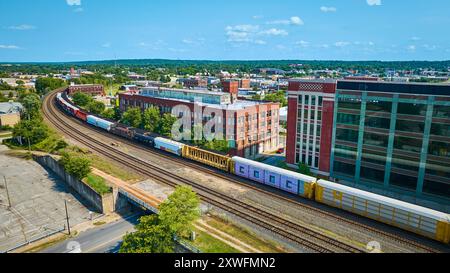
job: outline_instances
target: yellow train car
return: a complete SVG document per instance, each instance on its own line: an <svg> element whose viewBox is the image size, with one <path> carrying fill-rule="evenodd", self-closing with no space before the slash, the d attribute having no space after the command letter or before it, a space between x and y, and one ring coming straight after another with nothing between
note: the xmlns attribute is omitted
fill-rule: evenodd
<svg viewBox="0 0 450 273"><path fill-rule="evenodd" d="M382 222L447 244L450 242L450 215L426 208L394 199L349 187L323 180L320 180L316 183L315 198L317 202L325 204Z"/></svg>
<svg viewBox="0 0 450 273"><path fill-rule="evenodd" d="M184 157L201 163L227 172L229 172L231 164L231 158L227 156L214 153L210 151L204 150L197 147L187 146L189 145L184 145L182 155Z"/></svg>

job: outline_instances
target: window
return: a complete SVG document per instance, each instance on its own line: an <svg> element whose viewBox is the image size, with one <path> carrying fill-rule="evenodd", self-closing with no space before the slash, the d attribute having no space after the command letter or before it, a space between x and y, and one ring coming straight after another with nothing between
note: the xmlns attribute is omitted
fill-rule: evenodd
<svg viewBox="0 0 450 273"><path fill-rule="evenodd" d="M392 172L390 176L390 184L396 186L401 187L405 189L414 190L417 188L417 182L418 178L399 174Z"/></svg>
<svg viewBox="0 0 450 273"><path fill-rule="evenodd" d="M431 155L450 158L450 143L447 143L435 141L431 141L429 147L428 153Z"/></svg>
<svg viewBox="0 0 450 273"><path fill-rule="evenodd" d="M399 103L398 106L398 114L413 115L423 116L426 114L427 106L423 104L402 103L401 103Z"/></svg>
<svg viewBox="0 0 450 273"><path fill-rule="evenodd" d="M433 111L433 117L440 118L450 118L450 107L448 106L435 105Z"/></svg>
<svg viewBox="0 0 450 273"><path fill-rule="evenodd" d="M396 130L400 131L418 133L424 133L424 122L420 122L407 120L402 120L398 119L396 125Z"/></svg>
<svg viewBox="0 0 450 273"><path fill-rule="evenodd" d="M395 149L398 149L410 152L419 153L421 152L422 146L422 140L413 138L401 137L395 137L394 145Z"/></svg>
<svg viewBox="0 0 450 273"><path fill-rule="evenodd" d="M389 139L388 135L384 135L372 133L364 133L364 142L363 140L364 145L368 145L377 146L387 147L388 145Z"/></svg>
<svg viewBox="0 0 450 273"><path fill-rule="evenodd" d="M355 165L351 164L343 163L344 162L335 161L334 164L334 170L336 173L340 173L351 176L352 178L355 174Z"/></svg>
<svg viewBox="0 0 450 273"><path fill-rule="evenodd" d="M323 104L323 97L320 97L319 95L319 106L320 108Z"/></svg>
<svg viewBox="0 0 450 273"><path fill-rule="evenodd" d="M385 118L371 117L366 117L365 124L368 127L386 129L390 129L390 125L391 121L390 120Z"/></svg>
<svg viewBox="0 0 450 273"><path fill-rule="evenodd" d="M245 169L242 165L239 169L240 173L244 173L245 171Z"/></svg>
<svg viewBox="0 0 450 273"><path fill-rule="evenodd" d="M337 123L344 124L355 125L359 125L360 123L360 117L359 115L355 115L349 114L338 113L337 119Z"/></svg>
<svg viewBox="0 0 450 273"><path fill-rule="evenodd" d="M254 177L256 178L260 178L259 171L254 171Z"/></svg>
<svg viewBox="0 0 450 273"><path fill-rule="evenodd" d="M443 136L450 136L450 125L446 124L442 124L434 123L431 126L431 133L432 135Z"/></svg>
<svg viewBox="0 0 450 273"><path fill-rule="evenodd" d="M338 107L341 108L349 109L360 110L361 108L361 101L359 100L354 99L340 98L338 103Z"/></svg>
<svg viewBox="0 0 450 273"><path fill-rule="evenodd" d="M384 112L391 113L392 108L392 104L391 102L379 101L374 100L370 100L367 102L366 109L368 111Z"/></svg>
<svg viewBox="0 0 450 273"><path fill-rule="evenodd" d="M336 139L344 141L353 142L358 142L358 131L347 129L336 128Z"/></svg>
<svg viewBox="0 0 450 273"><path fill-rule="evenodd" d="M369 182L384 183L384 177L385 173L383 169L383 171L365 167L361 167L361 173L360 175L362 179L366 179L371 181Z"/></svg>
<svg viewBox="0 0 450 273"><path fill-rule="evenodd" d="M272 184L276 183L275 178L275 176L270 175L269 179L270 183L274 183Z"/></svg>
<svg viewBox="0 0 450 273"><path fill-rule="evenodd" d="M356 159L356 154L357 150L356 148L339 145L336 145L335 150L335 156L338 157L352 159Z"/></svg>

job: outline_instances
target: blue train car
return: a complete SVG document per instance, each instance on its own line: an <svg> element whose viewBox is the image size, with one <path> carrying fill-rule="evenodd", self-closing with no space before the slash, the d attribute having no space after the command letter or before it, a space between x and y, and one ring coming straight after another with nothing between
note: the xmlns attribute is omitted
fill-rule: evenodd
<svg viewBox="0 0 450 273"><path fill-rule="evenodd" d="M94 126L101 128L105 130L110 131L112 126L114 125L114 123L107 121L91 115L90 115L88 116L87 117L87 123L88 123Z"/></svg>
<svg viewBox="0 0 450 273"><path fill-rule="evenodd" d="M155 148L158 149L174 154L179 155L177 156L182 156L182 152L184 145L184 144L170 140L159 137L157 138L155 138Z"/></svg>

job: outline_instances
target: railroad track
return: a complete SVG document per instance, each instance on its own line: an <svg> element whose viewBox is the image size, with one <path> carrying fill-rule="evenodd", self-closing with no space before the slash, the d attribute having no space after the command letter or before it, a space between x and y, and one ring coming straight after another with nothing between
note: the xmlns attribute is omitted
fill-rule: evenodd
<svg viewBox="0 0 450 273"><path fill-rule="evenodd" d="M137 144L133 142L112 134L103 131L97 128L91 127L89 128L104 136L120 141L127 141L126 144L134 148L143 149L147 153L173 161L176 161L191 168L199 170L201 172L232 182L277 199L285 201L294 205L299 206L303 209L307 210L323 217L328 217L338 222L348 224L358 229L363 232L369 231L390 240L402 245L414 247L432 253L439 253L439 251L431 247L426 246L417 242L400 236L396 234L390 233L363 223L351 220L346 218L307 204L299 202L289 198L249 184L240 180L241 178L232 177L228 174L223 173L222 171L214 170L207 166L200 165L194 161L188 159L184 159L163 153L141 144ZM81 126L86 127L89 126L78 120L74 120ZM352 217L360 218L360 216L355 215Z"/></svg>
<svg viewBox="0 0 450 273"><path fill-rule="evenodd" d="M126 166L159 182L175 187L181 184L191 185L195 191L196 190L202 200L207 203L229 212L250 222L273 232L300 245L316 252L330 253L331 252L343 252L360 253L365 251L353 246L324 235L312 229L297 224L262 210L233 198L226 196L221 193L207 187L174 174L168 173L163 169L125 153L117 150L89 136L81 137L84 133L70 125L62 118L58 115L58 111L53 103L56 93L52 93L44 99L44 114L48 121L50 122L60 130L95 151Z"/></svg>

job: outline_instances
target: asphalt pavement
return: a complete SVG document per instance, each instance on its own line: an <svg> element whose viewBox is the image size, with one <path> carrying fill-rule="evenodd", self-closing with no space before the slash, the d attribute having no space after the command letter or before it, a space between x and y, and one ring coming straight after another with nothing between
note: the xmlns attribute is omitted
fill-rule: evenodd
<svg viewBox="0 0 450 273"><path fill-rule="evenodd" d="M74 238L69 239L63 242L59 243L44 250L40 253L116 253L118 252L124 235L134 230L135 225L137 225L140 215L135 215L112 223L106 224L100 227L89 230L80 234Z"/></svg>

